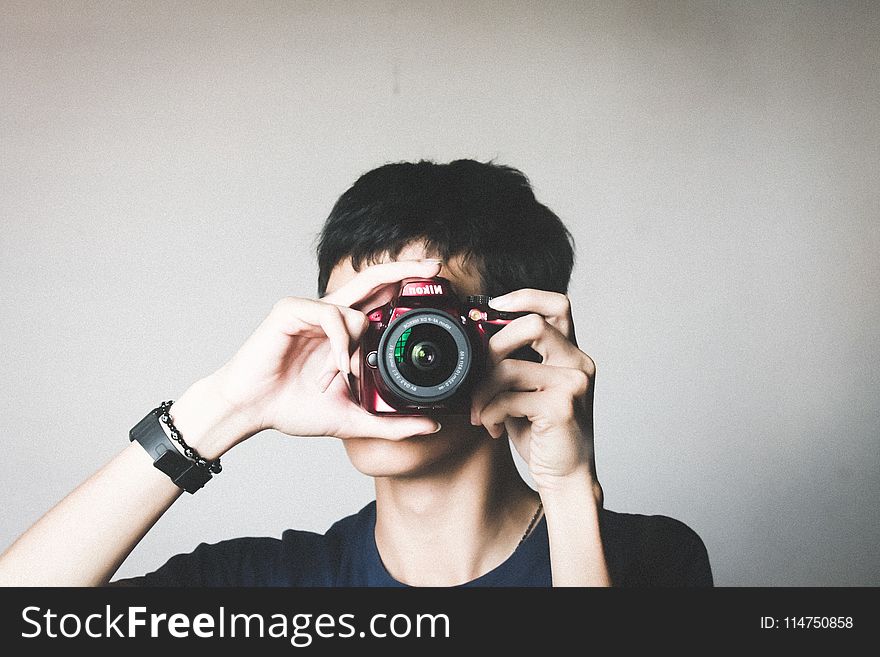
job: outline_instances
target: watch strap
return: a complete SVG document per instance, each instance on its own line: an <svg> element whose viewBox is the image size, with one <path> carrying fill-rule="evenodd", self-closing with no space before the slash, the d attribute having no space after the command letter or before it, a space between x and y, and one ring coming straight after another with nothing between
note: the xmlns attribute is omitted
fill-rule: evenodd
<svg viewBox="0 0 880 657"><path fill-rule="evenodd" d="M130 430L130 440L138 442L142 447L153 459L153 465L168 476L179 487L191 494L202 488L212 477L211 472L207 468L198 466L196 462L189 459L179 452L165 432L155 411L151 411Z"/></svg>

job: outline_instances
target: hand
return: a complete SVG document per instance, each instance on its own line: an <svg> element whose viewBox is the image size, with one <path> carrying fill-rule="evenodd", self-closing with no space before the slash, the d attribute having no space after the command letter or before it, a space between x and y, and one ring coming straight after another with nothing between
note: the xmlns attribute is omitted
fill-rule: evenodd
<svg viewBox="0 0 880 657"><path fill-rule="evenodd" d="M344 377L351 372L351 354L368 323L365 313L351 307L374 298L387 286L395 284L407 277L431 277L437 275L440 264L428 261L400 261L376 265L365 269L336 291L319 300L289 297L280 300L231 360L213 375L211 389L218 392L237 416L247 419L237 424L247 427L235 441L239 441L263 429L272 428L287 434L301 436L370 437L394 440L433 432L439 427L435 421L425 417L379 417L368 414L351 400Z"/></svg>
<svg viewBox="0 0 880 657"><path fill-rule="evenodd" d="M539 489L556 487L570 476L589 476L595 495L601 506L602 492L596 476L593 442L593 399L596 368L592 359L577 347L569 299L563 294L531 289L521 289L491 300L490 306L503 311L532 313L512 321L489 340L489 368L487 377L474 392L470 423L484 426L491 436L497 439L507 433L519 453L528 464L530 473ZM537 363L506 358L512 351L528 345L542 356L543 362Z"/></svg>

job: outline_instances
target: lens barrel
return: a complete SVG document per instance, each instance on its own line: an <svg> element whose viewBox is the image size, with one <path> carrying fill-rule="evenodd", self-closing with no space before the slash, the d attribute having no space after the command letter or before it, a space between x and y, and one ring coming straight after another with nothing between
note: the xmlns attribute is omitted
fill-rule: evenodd
<svg viewBox="0 0 880 657"><path fill-rule="evenodd" d="M403 314L392 322L383 334L379 346L379 373L386 386L396 394L411 402L437 402L452 396L464 383L470 370L473 359L473 350L466 332L458 319L445 312L435 309L416 309Z"/></svg>

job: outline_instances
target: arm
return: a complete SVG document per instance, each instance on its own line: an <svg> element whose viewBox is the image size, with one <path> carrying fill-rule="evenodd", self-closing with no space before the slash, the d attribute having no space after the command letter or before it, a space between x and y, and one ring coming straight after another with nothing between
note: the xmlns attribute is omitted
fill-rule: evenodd
<svg viewBox="0 0 880 657"><path fill-rule="evenodd" d="M539 488L539 493L544 504L549 539L552 581L554 586L612 586L605 558L599 527L599 511L601 503L596 492L598 485L588 471L575 473L551 487Z"/></svg>
<svg viewBox="0 0 880 657"><path fill-rule="evenodd" d="M368 322L363 313L350 307L385 286L411 276L435 276L439 268L437 263L403 261L368 267L333 294L319 300L288 297L280 301L229 362L212 375L193 385L171 408L171 416L186 441L207 459L213 459L267 427L295 436L373 437L395 440L436 431L437 422L425 417L382 418L368 414L351 400L340 372L350 372L351 350ZM99 585L107 583L124 559L182 492L166 475L153 467L151 459L138 443L130 445L45 515L0 556L0 585Z"/></svg>
<svg viewBox="0 0 880 657"><path fill-rule="evenodd" d="M182 492L166 475L153 467L152 459L136 442L131 444L55 506L17 540L0 558L0 585L47 585L92 586L106 584L130 552ZM237 427L237 419L217 403L213 380L205 379L191 387L172 408L175 422L191 446L208 458L215 458L225 451L220 445L234 443L244 429Z"/></svg>
<svg viewBox="0 0 880 657"><path fill-rule="evenodd" d="M488 351L493 369L474 397L471 422L484 425L493 439L507 435L527 463L544 506L549 538L553 586L611 586L611 582L600 533L599 512L602 506L602 490L596 477L593 447L593 397L595 365L589 356L577 348L568 298L563 295L544 291L524 289L491 300L490 305L502 311L524 311L533 313L514 320L491 338ZM528 345L542 356L541 364L507 358L510 353Z"/></svg>

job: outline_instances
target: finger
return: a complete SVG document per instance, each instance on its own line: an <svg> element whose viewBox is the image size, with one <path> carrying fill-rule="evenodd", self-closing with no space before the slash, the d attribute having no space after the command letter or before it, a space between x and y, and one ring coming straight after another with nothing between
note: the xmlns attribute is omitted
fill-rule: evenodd
<svg viewBox="0 0 880 657"><path fill-rule="evenodd" d="M585 364L584 360L585 354L581 351L557 328L546 321L541 315L529 314L513 320L492 337L489 342L489 357L492 364L497 364L515 350L528 345L541 355L545 364L569 367L579 367Z"/></svg>
<svg viewBox="0 0 880 657"><path fill-rule="evenodd" d="M411 277L422 277L429 278L435 276L439 273L441 265L440 261L434 260L418 260L416 261L396 261L374 265L363 270L348 282L337 290L323 298L325 301L344 306L351 306L361 301L383 286L398 282Z"/></svg>
<svg viewBox="0 0 880 657"><path fill-rule="evenodd" d="M495 438L503 432L505 420L516 418L525 418L532 422L537 414L560 419L581 405L583 400L592 397L593 379L584 370L508 360L501 363L515 363L515 367L507 367L509 374L504 378L511 384L510 388L498 390L495 394L480 392L472 407L472 423L478 426L482 423Z"/></svg>
<svg viewBox="0 0 880 657"><path fill-rule="evenodd" d="M355 357L358 347L358 341L363 333L369 325L369 322L366 315L361 311L343 306L334 306L340 313L346 329L347 339L342 356L343 362L341 371L346 375L354 373L357 377L359 375L358 359ZM341 342L342 337L338 338Z"/></svg>
<svg viewBox="0 0 880 657"><path fill-rule="evenodd" d="M351 372L358 380L361 375L360 367L361 357L362 355L359 347L356 347L352 353L349 361L350 365Z"/></svg>
<svg viewBox="0 0 880 657"><path fill-rule="evenodd" d="M324 331L330 343L332 351L336 357L336 364L341 372L347 375L350 371L350 336L342 314L338 307L327 304L327 308L320 315L319 319L321 327Z"/></svg>
<svg viewBox="0 0 880 657"><path fill-rule="evenodd" d="M338 308L346 325L347 331L353 343L356 343L360 338L362 333L365 331L369 324L366 314L357 309L353 309L347 306L337 305L336 308Z"/></svg>
<svg viewBox="0 0 880 657"><path fill-rule="evenodd" d="M505 391L518 391L523 392L544 390L565 384L569 377L568 369L550 366L543 363L536 363L511 359L504 359L494 367L475 389L472 395L471 408L471 424L479 425L479 413L498 393Z"/></svg>
<svg viewBox="0 0 880 657"><path fill-rule="evenodd" d="M499 394L482 410L479 416L479 423L483 425L494 439L502 436L505 430L504 421L508 418L525 418L532 422L548 410L552 397L552 393L546 392L517 392L507 391Z"/></svg>
<svg viewBox="0 0 880 657"><path fill-rule="evenodd" d="M321 325L321 314L328 311L326 306L336 308L341 315L347 330L353 340L357 340L368 325L367 317L363 312L346 306L338 305L319 300L295 297L285 297L278 301L273 308L269 316L274 326L289 335L300 335L311 327L317 327Z"/></svg>
<svg viewBox="0 0 880 657"><path fill-rule="evenodd" d="M366 318L362 313L319 301L293 297L285 297L274 305L270 317L276 328L288 335L306 335L315 336L317 329L328 338L334 358L331 366L327 368L321 378L334 369L346 373L350 373L350 348L353 341L350 324L359 334L366 325Z"/></svg>
<svg viewBox="0 0 880 657"><path fill-rule="evenodd" d="M564 335L570 339L574 339L570 300L566 295L555 292L527 288L523 288L489 300L490 307L507 312L529 312L541 315Z"/></svg>
<svg viewBox="0 0 880 657"><path fill-rule="evenodd" d="M390 440L401 440L415 436L428 435L438 432L442 426L435 420L425 416L377 416L369 414L357 405L351 404L347 408L344 421L340 423L337 438L374 438Z"/></svg>

